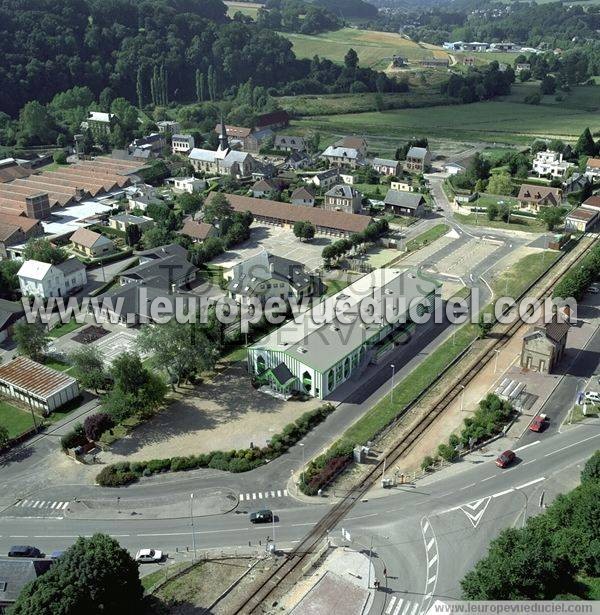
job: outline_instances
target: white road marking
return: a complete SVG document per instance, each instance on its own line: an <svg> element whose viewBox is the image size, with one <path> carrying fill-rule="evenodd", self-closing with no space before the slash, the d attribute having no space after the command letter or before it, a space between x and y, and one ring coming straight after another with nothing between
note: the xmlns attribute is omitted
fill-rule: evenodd
<svg viewBox="0 0 600 615"><path fill-rule="evenodd" d="M569 445L563 447L544 455L546 457L550 456L557 453L570 448L574 446L577 446L585 442L595 438L600 437L600 433L596 435L592 436L589 437Z"/></svg>
<svg viewBox="0 0 600 615"><path fill-rule="evenodd" d="M476 529L485 512L491 500L490 496L480 499L459 507L467 517L472 525ZM474 512L478 509L478 512ZM467 508L471 510L466 510Z"/></svg>
<svg viewBox="0 0 600 615"><path fill-rule="evenodd" d="M397 599L394 595L390 600L390 601L386 609L385 613L388 615L392 612L394 605Z"/></svg>
<svg viewBox="0 0 600 615"><path fill-rule="evenodd" d="M288 496L288 492L287 489L284 489L283 492L284 497L287 497Z"/></svg>
<svg viewBox="0 0 600 615"><path fill-rule="evenodd" d="M252 495L252 500L255 500L256 499L256 495L254 492Z"/></svg>
<svg viewBox="0 0 600 615"><path fill-rule="evenodd" d="M263 499L263 496L262 492L259 492L258 494L258 498L261 499Z"/></svg>
<svg viewBox="0 0 600 615"><path fill-rule="evenodd" d="M38 508L37 507L39 503L39 501L36 501L33 505L32 507L34 508Z"/></svg>
<svg viewBox="0 0 600 615"><path fill-rule="evenodd" d="M244 499L244 495L242 494L240 494L239 499L239 501L243 501Z"/></svg>
<svg viewBox="0 0 600 615"><path fill-rule="evenodd" d="M277 490L277 497L281 497L281 491L279 490Z"/></svg>
<svg viewBox="0 0 600 615"><path fill-rule="evenodd" d="M423 528L426 533L429 530L430 526L429 522L430 521L426 520L424 525Z"/></svg>
<svg viewBox="0 0 600 615"><path fill-rule="evenodd" d="M63 510L66 509L69 504L69 502L65 502L63 506L62 507ZM60 505L59 503L59 507L60 509Z"/></svg>
<svg viewBox="0 0 600 615"><path fill-rule="evenodd" d="M492 495L491 497L496 498L497 498L510 493L514 491L514 488L511 488L506 490Z"/></svg>
<svg viewBox="0 0 600 615"><path fill-rule="evenodd" d="M472 483L470 484L465 486L459 489L460 490L464 490L472 487L476 485L476 483Z"/></svg>
<svg viewBox="0 0 600 615"><path fill-rule="evenodd" d="M414 606L412 610L411 615L415 615L416 612L419 606L419 605L418 601Z"/></svg>
<svg viewBox="0 0 600 615"><path fill-rule="evenodd" d="M427 585L431 584L432 583L436 581L437 575L434 575L427 580Z"/></svg>
<svg viewBox="0 0 600 615"><path fill-rule="evenodd" d="M522 489L532 485L536 484L545 480L545 477L541 477L539 478L538 478L516 487L516 489Z"/></svg>
<svg viewBox="0 0 600 615"><path fill-rule="evenodd" d="M432 538L426 546L427 551L429 551L434 544L435 544L435 540Z"/></svg>
<svg viewBox="0 0 600 615"><path fill-rule="evenodd" d="M438 554L435 554L433 558L428 562L428 568L435 564L437 562L438 558Z"/></svg>
<svg viewBox="0 0 600 615"><path fill-rule="evenodd" d="M271 491L270 494L271 492L271 497L275 497L275 491Z"/></svg>
<svg viewBox="0 0 600 615"><path fill-rule="evenodd" d="M526 449L532 446L536 445L540 443L540 440L538 440L533 442L518 448L514 449L514 452L518 452Z"/></svg>
<svg viewBox="0 0 600 615"><path fill-rule="evenodd" d="M250 494L248 493L246 493L245 498L246 496L246 500L250 500L251 498L250 499Z"/></svg>

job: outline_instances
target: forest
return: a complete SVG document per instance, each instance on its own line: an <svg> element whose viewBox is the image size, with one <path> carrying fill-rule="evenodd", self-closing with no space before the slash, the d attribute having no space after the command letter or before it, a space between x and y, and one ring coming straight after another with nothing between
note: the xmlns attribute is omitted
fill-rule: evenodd
<svg viewBox="0 0 600 615"><path fill-rule="evenodd" d="M56 94L78 86L87 86L96 98L109 87L107 98L123 97L141 104L196 100L198 74L202 74L213 99L228 93L231 88L252 79L256 86L274 87L311 78L311 61L295 59L291 43L267 26L263 27L240 13L230 20L226 14L226 7L221 0L62 0L58 3L47 0L0 0L0 53L3 59L0 69L0 109L14 118L27 101L49 102ZM377 73L364 71L366 90L374 89ZM394 90L394 82L384 77L377 84L385 91ZM314 13L319 18L336 21L325 9ZM327 77L337 81L341 70L327 69ZM316 77L322 80L323 70Z"/></svg>

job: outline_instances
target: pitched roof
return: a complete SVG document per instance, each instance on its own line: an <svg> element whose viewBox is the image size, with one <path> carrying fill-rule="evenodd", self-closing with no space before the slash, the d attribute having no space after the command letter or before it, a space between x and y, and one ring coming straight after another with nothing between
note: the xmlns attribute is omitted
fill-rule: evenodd
<svg viewBox="0 0 600 615"><path fill-rule="evenodd" d="M399 161L391 159L375 158L374 158L372 162L373 167L374 166L386 166L395 167L399 165Z"/></svg>
<svg viewBox="0 0 600 615"><path fill-rule="evenodd" d="M428 149L427 148L417 147L411 147L408 151L406 156L408 157L415 158L424 159L428 153Z"/></svg>
<svg viewBox="0 0 600 615"><path fill-rule="evenodd" d="M354 136L346 136L336 142L334 146L345 148L352 148L357 149L366 148L367 144L366 140L362 137Z"/></svg>
<svg viewBox="0 0 600 615"><path fill-rule="evenodd" d="M308 187L304 186L300 186L293 191L291 195L292 200L298 199L302 199L307 200L315 198L315 192Z"/></svg>
<svg viewBox="0 0 600 615"><path fill-rule="evenodd" d="M4 330L8 326L20 318L24 313L23 305L19 302L14 302L3 299L0 299L0 331Z"/></svg>
<svg viewBox="0 0 600 615"><path fill-rule="evenodd" d="M304 138L299 136L279 134L275 136L274 145L276 147L288 147L294 149L301 150L305 150L305 143Z"/></svg>
<svg viewBox="0 0 600 615"><path fill-rule="evenodd" d="M325 193L325 196L334 197L338 197L350 199L354 198L360 195L358 191L351 186L347 184L339 184L334 186Z"/></svg>
<svg viewBox="0 0 600 615"><path fill-rule="evenodd" d="M171 244L167 244L153 248L138 252L137 255L143 258L150 259L162 259L174 255L178 255L183 258L187 258L188 252L184 247L178 244L172 243Z"/></svg>
<svg viewBox="0 0 600 615"><path fill-rule="evenodd" d="M17 273L18 277L24 277L40 281L45 277L52 267L52 264L34 260L25 260Z"/></svg>
<svg viewBox="0 0 600 615"><path fill-rule="evenodd" d="M257 199L250 197L231 194L224 194L235 211L248 211L257 216L285 221L291 223L301 220L310 222L316 226L341 230L348 233L357 233L366 229L371 220L369 216L312 208L305 208L266 199ZM216 193L214 192L207 197L209 203Z"/></svg>
<svg viewBox="0 0 600 615"><path fill-rule="evenodd" d="M170 290L172 284L194 272L197 269L183 257L176 255L172 255L165 258L149 261L127 270L120 274L122 278L127 278L145 285L167 290Z"/></svg>
<svg viewBox="0 0 600 615"><path fill-rule="evenodd" d="M272 126L278 124L287 124L290 119L288 112L284 110L278 110L271 112L260 115L256 118L255 124L257 128Z"/></svg>
<svg viewBox="0 0 600 615"><path fill-rule="evenodd" d="M561 193L560 189L548 186L541 186L529 184L522 184L517 199L537 203L544 201L548 199L554 201L557 206L561 202Z"/></svg>
<svg viewBox="0 0 600 615"><path fill-rule="evenodd" d="M71 242L88 248L92 248L95 246L109 243L113 244L111 240L96 232L86 228L80 227L70 237Z"/></svg>
<svg viewBox="0 0 600 615"><path fill-rule="evenodd" d="M600 208L600 195L594 195L585 200L582 205L590 207L599 208Z"/></svg>
<svg viewBox="0 0 600 615"><path fill-rule="evenodd" d="M195 239L204 240L209 237L214 230L216 228L211 224L196 221L192 219L185 220L185 222L183 227L180 232L181 234Z"/></svg>
<svg viewBox="0 0 600 615"><path fill-rule="evenodd" d="M75 272L82 270L86 268L84 264L75 257L71 257L63 262L55 265L56 268L62 271L64 275L68 275Z"/></svg>
<svg viewBox="0 0 600 615"><path fill-rule="evenodd" d="M266 192L275 191L279 189L279 184L275 180L263 178L257 181L252 187L252 191L261 191Z"/></svg>
<svg viewBox="0 0 600 615"><path fill-rule="evenodd" d="M77 382L73 377L69 376L64 373L41 364L23 356L18 356L8 363L0 365L0 382L6 383L26 391L41 398L46 399L55 393Z"/></svg>
<svg viewBox="0 0 600 615"><path fill-rule="evenodd" d="M333 157L340 158L357 159L361 157L361 155L358 149L352 148L337 147L333 146L329 146L322 154L323 157Z"/></svg>
<svg viewBox="0 0 600 615"><path fill-rule="evenodd" d="M5 558L0 559L0 604L5 603L12 603L16 601L24 586L43 574L51 567L54 562L50 559Z"/></svg>
<svg viewBox="0 0 600 615"><path fill-rule="evenodd" d="M423 194L418 193L389 189L384 200L385 205L389 205L412 209L416 209L424 200Z"/></svg>
<svg viewBox="0 0 600 615"><path fill-rule="evenodd" d="M600 169L600 158L588 158L586 165L588 167L596 169Z"/></svg>
<svg viewBox="0 0 600 615"><path fill-rule="evenodd" d="M227 135L228 137L239 138L247 138L252 132L252 128L235 126L226 124L225 126ZM215 132L220 134L223 126L219 123L215 127Z"/></svg>
<svg viewBox="0 0 600 615"><path fill-rule="evenodd" d="M570 212L566 217L572 219L586 221L590 221L598 215L598 212L588 208L582 207L578 207Z"/></svg>
<svg viewBox="0 0 600 615"><path fill-rule="evenodd" d="M524 337L525 340L532 339L541 333L551 341L554 343L559 343L567 336L570 326L568 322L560 320L555 315L550 322L546 323L542 319L531 328Z"/></svg>
<svg viewBox="0 0 600 615"><path fill-rule="evenodd" d="M89 120L101 122L109 122L116 117L115 114L111 113L100 112L94 111L90 111L87 119Z"/></svg>
<svg viewBox="0 0 600 615"><path fill-rule="evenodd" d="M30 230L36 226L40 225L40 221L34 218L29 218L25 216L13 215L4 212L0 212L0 224L4 223L13 226L17 226L21 231L26 232Z"/></svg>
<svg viewBox="0 0 600 615"><path fill-rule="evenodd" d="M295 377L286 365L285 363L281 362L275 367L270 369L269 372L277 381L279 385L284 386L295 379Z"/></svg>

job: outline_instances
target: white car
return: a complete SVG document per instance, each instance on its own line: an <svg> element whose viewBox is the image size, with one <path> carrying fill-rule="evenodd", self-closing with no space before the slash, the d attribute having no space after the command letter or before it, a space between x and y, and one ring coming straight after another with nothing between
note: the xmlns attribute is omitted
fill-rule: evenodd
<svg viewBox="0 0 600 615"><path fill-rule="evenodd" d="M600 404L600 393L592 391L587 391L589 392L585 392L584 398L587 403L591 403Z"/></svg>
<svg viewBox="0 0 600 615"><path fill-rule="evenodd" d="M140 563L154 563L161 562L163 558L163 552L159 550L149 549L141 549L136 553L135 560Z"/></svg>
<svg viewBox="0 0 600 615"><path fill-rule="evenodd" d="M592 294L596 294L600 293L600 289L597 288L599 287L593 286L592 286L587 289L587 292Z"/></svg>

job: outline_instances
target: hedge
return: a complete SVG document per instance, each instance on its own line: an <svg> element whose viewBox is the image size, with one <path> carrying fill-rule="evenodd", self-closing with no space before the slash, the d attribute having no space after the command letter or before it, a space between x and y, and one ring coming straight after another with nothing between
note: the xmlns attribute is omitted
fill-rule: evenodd
<svg viewBox="0 0 600 615"><path fill-rule="evenodd" d="M342 439L337 442L323 454L310 462L307 468L300 478L299 488L305 495L313 495L317 494L318 490L325 486L351 463L353 456L354 443L348 440Z"/></svg>
<svg viewBox="0 0 600 615"><path fill-rule="evenodd" d="M81 446L87 443L88 441L85 435L84 429L82 423L77 423L71 431L61 437L61 447L63 451Z"/></svg>
<svg viewBox="0 0 600 615"><path fill-rule="evenodd" d="M140 477L169 472L179 472L202 468L209 468L238 473L250 471L281 455L298 442L312 429L321 422L335 409L332 404L327 403L313 410L303 413L296 421L287 425L280 433L273 436L268 445L262 448L241 449L229 451L215 451L203 454L135 462L124 461L106 466L96 477L96 481L100 486L109 487L123 486L137 481Z"/></svg>

